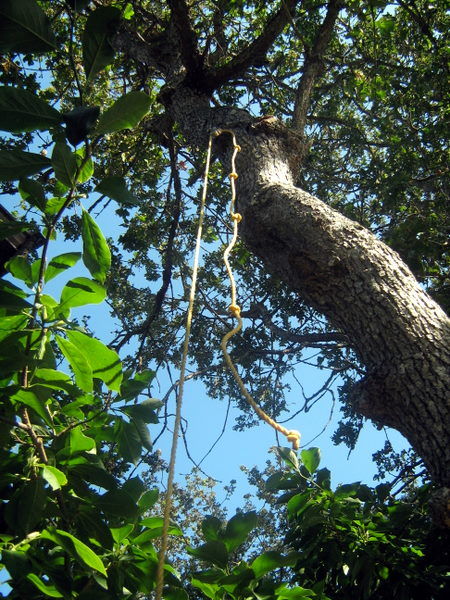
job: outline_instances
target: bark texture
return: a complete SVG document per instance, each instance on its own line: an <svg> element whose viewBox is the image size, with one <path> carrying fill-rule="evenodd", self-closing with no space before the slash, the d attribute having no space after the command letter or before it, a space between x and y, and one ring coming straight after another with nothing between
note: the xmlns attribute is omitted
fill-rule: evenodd
<svg viewBox="0 0 450 600"><path fill-rule="evenodd" d="M243 216L240 232L248 247L262 259L270 271L286 281L306 302L325 315L333 325L344 332L366 369L367 375L359 384L353 395L354 410L371 420L394 428L401 432L424 460L434 480L442 486L450 486L450 409L449 394L450 370L450 320L438 305L425 293L398 254L376 238L372 233L293 184L295 167L302 154L302 140L275 120L255 120L243 111L210 108L206 98L186 89L181 89L171 97L170 106L173 116L180 124L188 140L195 145L204 143L210 131L220 127L233 129L242 148L237 163L239 177L237 181L238 207ZM230 139L224 133L217 142L225 169L229 169Z"/></svg>

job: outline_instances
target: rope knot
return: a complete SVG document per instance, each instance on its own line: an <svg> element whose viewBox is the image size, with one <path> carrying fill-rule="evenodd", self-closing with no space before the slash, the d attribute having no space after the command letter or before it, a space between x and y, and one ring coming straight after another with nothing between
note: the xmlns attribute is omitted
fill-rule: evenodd
<svg viewBox="0 0 450 600"><path fill-rule="evenodd" d="M239 213L232 213L231 218L238 223L242 220L242 215Z"/></svg>
<svg viewBox="0 0 450 600"><path fill-rule="evenodd" d="M234 171L229 174L230 179L236 179L238 178L238 174Z"/></svg>
<svg viewBox="0 0 450 600"><path fill-rule="evenodd" d="M290 430L286 436L287 440L292 444L293 450L298 450L300 446L300 442L301 434L296 430Z"/></svg>
<svg viewBox="0 0 450 600"><path fill-rule="evenodd" d="M241 150L241 146L238 144L234 144L234 149L238 152L242 151Z"/></svg>
<svg viewBox="0 0 450 600"><path fill-rule="evenodd" d="M231 304L228 308L228 309L233 316L237 318L240 318L240 312L241 310L239 305L235 304Z"/></svg>

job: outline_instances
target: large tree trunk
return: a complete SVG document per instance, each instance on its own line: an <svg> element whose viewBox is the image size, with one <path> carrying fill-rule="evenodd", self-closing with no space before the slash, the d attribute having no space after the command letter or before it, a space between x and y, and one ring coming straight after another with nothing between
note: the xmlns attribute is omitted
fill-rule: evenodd
<svg viewBox="0 0 450 600"><path fill-rule="evenodd" d="M302 152L295 135L274 120L253 120L242 111L209 108L208 99L184 88L173 94L168 105L190 144L205 144L209 132L217 128L232 128L242 149L237 158L238 209L243 215L240 232L248 247L262 259L270 271L288 283L306 302L325 315L334 326L345 332L351 345L366 368L366 375L353 394L353 404L356 411L380 424L395 428L405 436L424 461L434 481L442 486L450 486L450 405L449 400L450 356L449 346L450 321L444 312L423 290L398 255L362 226L348 219L319 200L294 185L294 171ZM224 168L229 169L230 137L223 133L216 142Z"/></svg>

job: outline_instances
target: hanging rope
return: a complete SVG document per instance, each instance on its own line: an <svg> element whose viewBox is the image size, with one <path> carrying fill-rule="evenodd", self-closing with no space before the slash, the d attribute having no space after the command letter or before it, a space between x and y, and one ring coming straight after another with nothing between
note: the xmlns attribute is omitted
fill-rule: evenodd
<svg viewBox="0 0 450 600"><path fill-rule="evenodd" d="M167 487L163 517L163 527L156 576L156 600L161 600L164 586L164 566L168 542L168 532L171 512L176 455L181 419L181 410L183 398L186 367L193 312L198 271L199 259L206 200L208 178L210 166L213 135L209 139L203 185L203 190L200 204L196 243L192 269L192 275L187 316L182 358L180 371L174 428L173 433Z"/></svg>
<svg viewBox="0 0 450 600"><path fill-rule="evenodd" d="M231 302L229 310L233 317L237 320L237 324L235 328L225 334L221 342L222 351L227 364L240 390L259 417L276 430L285 436L292 445L294 450L298 450L300 445L300 433L295 430L290 430L279 424L263 411L247 390L227 350L227 344L232 337L241 331L243 322L240 314L241 310L236 299L236 286L229 260L229 256L237 240L238 234L238 224L242 219L242 215L235 211L236 192L235 181L238 177L236 170L235 161L237 154L241 149L236 140L234 132L227 130L218 130L222 133L229 133L232 137L234 149L231 160L231 173L229 173L232 196L230 207L230 213L233 224L233 236L228 246L224 252L223 258L230 281L231 285Z"/></svg>
<svg viewBox="0 0 450 600"><path fill-rule="evenodd" d="M164 581L164 567L168 543L168 534L172 504L173 488L177 448L181 419L181 410L184 391L185 375L196 289L201 241L205 209L213 139L224 133L231 134L233 142L233 152L231 160L232 171L229 176L231 184L232 196L230 207L230 214L233 221L233 234L231 242L225 250L223 258L231 284L231 304L228 309L238 322L236 327L224 335L221 346L226 362L233 375L235 380L244 396L260 418L285 436L295 450L299 448L300 438L299 432L294 430L288 430L276 422L263 411L246 389L228 353L227 348L228 341L242 329L242 321L236 299L236 285L228 258L237 240L238 232L238 223L242 220L242 216L234 211L236 196L235 181L238 177L235 164L236 155L241 149L237 143L234 131L218 129L211 134L209 138L198 224L192 271L192 276L180 373L176 406L176 410L169 467L168 480L163 516L163 527L156 576L156 583L155 600L162 600Z"/></svg>

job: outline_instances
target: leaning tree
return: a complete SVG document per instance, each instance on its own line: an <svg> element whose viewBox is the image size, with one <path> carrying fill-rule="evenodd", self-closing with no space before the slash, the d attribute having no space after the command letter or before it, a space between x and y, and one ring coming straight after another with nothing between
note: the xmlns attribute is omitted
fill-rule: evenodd
<svg viewBox="0 0 450 600"><path fill-rule="evenodd" d="M446 197L445 77L448 73L445 51L447 24L444 3L409 2L314 0L187 2L183 0L148 2L77 1L41 3L48 16L31 0L7 3L2 8L2 50L13 52L3 62L3 82L35 92L41 86L41 98L59 103L67 139L74 147L83 142L96 159L95 190L102 195L89 210L93 211L107 195L121 202L119 212L127 228L114 247L114 268L108 284L112 303L123 327L112 344L118 349L138 338L137 364L179 362L177 339L185 297L171 286L177 277L183 289L187 279L185 257L193 238L192 207L209 137L214 133L212 177L217 200L209 205L207 242L212 245L202 273L201 308L194 328L193 357L212 394L220 395L229 383L219 383L222 365L206 342L229 318L223 310L224 285L217 271L217 246L228 234L223 219L226 193L216 164L229 173L233 132L241 149L237 158L237 207L243 218L240 228L242 241L236 261L249 302L242 314L250 318L250 328L236 344L235 360L249 370L249 384L258 392L270 385L264 371L281 378L289 370L283 358L297 355L306 347L323 347L325 352L319 363L344 373L349 366L360 375L358 382L348 377L342 393L347 414L363 416L402 432L422 459L440 492L437 504L445 515L450 473L448 384L449 380L448 319L441 306L446 306ZM66 181L70 155L58 129L53 140L42 140L43 149L58 141L53 160L56 175ZM45 54L39 69L50 72L51 82L26 75L14 60L14 51L24 54L27 65L35 69L36 54ZM126 132L140 119L120 120L130 92L136 103L151 109L138 127ZM138 288L129 276L139 266L151 281L162 281L156 292ZM66 236L77 236L80 221L69 215L62 220ZM281 392L265 404L275 415L285 409ZM60 215L81 196L74 194L52 213ZM93 188L85 178L81 192L88 194ZM51 172L42 174L42 184L51 183ZM132 186L133 194L124 188L125 177ZM25 136L18 143L21 148L31 141ZM104 109L115 100L111 114ZM169 183L165 194L158 186Z"/></svg>
<svg viewBox="0 0 450 600"><path fill-rule="evenodd" d="M448 432L449 416L449 320L439 305L429 296L400 256L375 233L300 187L300 179L308 180L308 152L314 152L314 124L329 121L327 131L334 149L320 156L326 141L322 139L316 162L336 160L339 170L352 151L338 144L335 135L347 136L360 125L348 106L357 105L362 123L357 144L362 153L371 152L377 164L400 158L391 155L392 129L408 127L401 114L402 94L408 94L405 85L418 85L417 96L422 92L428 67L445 71L439 27L440 10L426 11L424 4L370 2L363 8L359 3L331 0L327 3L288 1L263 7L259 2L207 5L172 0L155 8L136 5L134 19L120 24L110 39L112 46L141 74L143 87L153 78L163 80L158 97L160 110L146 125L163 144L171 127L177 127L193 152L205 148L210 134L218 130L233 130L241 148L237 158L237 205L243 219L240 231L246 246L260 258L269 271L288 284L306 303L325 316L336 331L342 332L364 368L364 375L347 397L354 411L380 424L395 428L405 436L424 461L434 481L444 487L449 486L450 460ZM216 156L228 170L233 143L226 131L215 142ZM350 204L366 194L376 203L377 183L383 196L387 183L379 181L369 190L348 191ZM428 65L414 64L415 43L426 46L432 56ZM425 128L431 101L423 100L421 117L416 113L409 128ZM417 164L409 179L433 179L428 167ZM404 190L396 189L395 173L386 165L393 189L390 194L408 195ZM256 101L274 114L255 116L251 109ZM370 118L387 120L379 130L370 132ZM357 90L360 81L377 88L374 93ZM342 86L342 108L331 88ZM353 98L348 79L351 71L356 91ZM396 56L387 56L396 42L400 47ZM433 102L439 103L443 90L436 89ZM398 105L388 106L389 99L399 95ZM276 91L271 104L266 86Z"/></svg>

